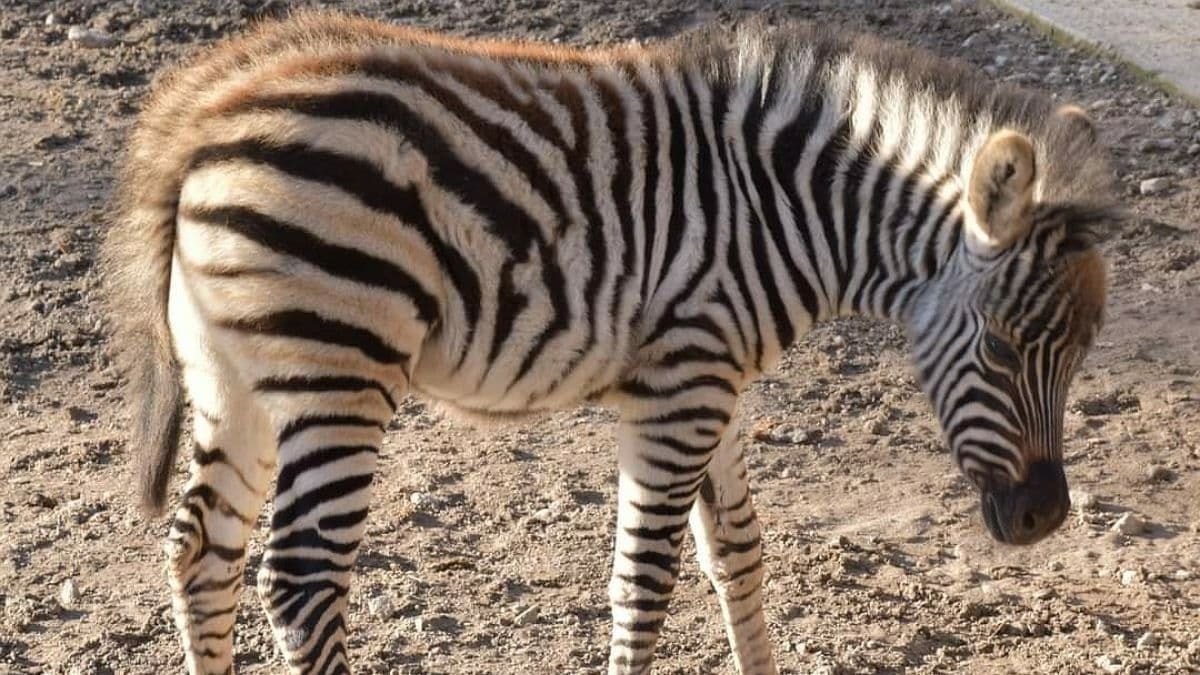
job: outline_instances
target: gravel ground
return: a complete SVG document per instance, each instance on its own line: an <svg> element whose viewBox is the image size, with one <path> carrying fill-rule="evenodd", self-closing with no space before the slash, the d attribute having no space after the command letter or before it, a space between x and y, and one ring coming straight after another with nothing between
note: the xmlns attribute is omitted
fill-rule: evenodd
<svg viewBox="0 0 1200 675"><path fill-rule="evenodd" d="M664 37L694 25L764 11L896 36L973 63L996 78L1045 89L1091 110L1113 152L1132 220L1106 244L1112 275L1110 320L1075 387L1067 421L1067 470L1078 504L1060 533L1036 547L1016 549L993 544L982 525L973 491L951 465L926 404L908 372L902 335L894 327L848 320L818 329L746 397L747 454L767 535L768 615L783 671L799 673L954 672L1157 673L1200 671L1200 112L1139 82L1117 63L1050 42L984 2L799 1L743 6L707 3L562 0L367 1L326 6L467 35L504 34L584 44ZM166 522L139 517L130 488L124 412L106 351L107 327L96 306L96 253L115 157L156 72L199 47L300 4L277 0L154 1L6 0L0 16L0 543L0 673L177 673L182 659L168 614L160 545ZM611 412L588 407L531 425L476 431L412 400L403 406L385 448L372 519L352 597L352 652L362 673L575 673L601 670L609 625L605 598L615 486ZM731 672L715 599L694 564L687 564L659 651L658 673ZM278 672L266 622L248 589L238 636L238 668L245 673ZM252 575L262 548L254 546L248 574Z"/></svg>

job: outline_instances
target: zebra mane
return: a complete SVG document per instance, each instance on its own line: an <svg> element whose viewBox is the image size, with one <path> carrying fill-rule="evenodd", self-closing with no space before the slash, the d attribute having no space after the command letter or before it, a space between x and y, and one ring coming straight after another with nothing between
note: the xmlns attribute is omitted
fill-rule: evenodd
<svg viewBox="0 0 1200 675"><path fill-rule="evenodd" d="M739 75L736 63L753 63L775 83L787 81L790 72L803 81L810 66L828 66L843 60L872 70L878 82L897 82L905 90L959 107L965 120L990 119L993 129L1010 128L1028 135L1035 143L1039 173L1040 201L1062 210L1066 227L1079 229L1081 237L1094 241L1107 237L1105 230L1124 219L1115 199L1114 176L1106 153L1088 122L1056 114L1063 105L1046 94L991 80L982 72L961 61L938 56L899 42L793 19L773 24L769 18L753 17L731 28L713 24L676 37L670 59L681 64L699 64L708 75L732 84Z"/></svg>

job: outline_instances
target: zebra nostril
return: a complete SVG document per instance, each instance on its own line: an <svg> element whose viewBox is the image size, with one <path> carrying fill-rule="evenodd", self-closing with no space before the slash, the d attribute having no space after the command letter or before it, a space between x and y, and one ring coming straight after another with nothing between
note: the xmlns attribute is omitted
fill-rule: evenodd
<svg viewBox="0 0 1200 675"><path fill-rule="evenodd" d="M1031 532L1036 530L1037 520L1033 513L1027 511L1021 519L1021 525L1024 531Z"/></svg>

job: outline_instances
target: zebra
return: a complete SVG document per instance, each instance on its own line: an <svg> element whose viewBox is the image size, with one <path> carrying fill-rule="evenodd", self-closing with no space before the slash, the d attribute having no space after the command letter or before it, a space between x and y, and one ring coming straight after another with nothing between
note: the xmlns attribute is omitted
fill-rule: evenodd
<svg viewBox="0 0 1200 675"><path fill-rule="evenodd" d="M483 419L538 413L592 401L617 408L618 511L609 593L612 616L609 673L647 673L679 571L681 545L689 530L719 600L734 661L741 673L776 673L763 605L762 542L738 435L738 394L814 324L851 313L897 322L909 332L915 368L956 464L979 492L985 525L1000 542L1029 545L1059 527L1069 506L1062 457L1064 403L1070 381L1101 326L1106 294L1101 235L1118 217L1107 159L1091 122L1079 108L991 83L968 68L900 45L797 23L707 28L658 43L582 50L529 43L461 39L326 13L300 13L213 48L160 81L132 134L103 258L119 353L128 378L143 505L152 514L163 511L187 400L193 416L191 473L165 543L173 612L191 673L232 673L233 630L249 535L269 494L274 508L256 584L280 650L294 673L349 673L347 598L382 437L401 397L414 393Z"/></svg>

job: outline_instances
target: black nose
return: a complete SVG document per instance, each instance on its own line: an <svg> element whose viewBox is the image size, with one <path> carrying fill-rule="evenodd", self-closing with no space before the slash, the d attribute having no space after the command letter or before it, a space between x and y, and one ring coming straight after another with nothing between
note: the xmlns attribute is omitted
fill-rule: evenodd
<svg viewBox="0 0 1200 675"><path fill-rule="evenodd" d="M1024 482L1009 487L984 491L982 495L982 507L986 524L994 537L1003 542L1014 544L1029 544L1037 542L1058 528L1065 519L1069 506L1069 495L1064 472L1060 463L1041 461L1031 465Z"/></svg>

